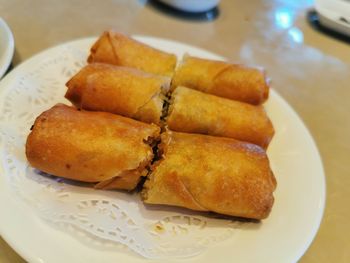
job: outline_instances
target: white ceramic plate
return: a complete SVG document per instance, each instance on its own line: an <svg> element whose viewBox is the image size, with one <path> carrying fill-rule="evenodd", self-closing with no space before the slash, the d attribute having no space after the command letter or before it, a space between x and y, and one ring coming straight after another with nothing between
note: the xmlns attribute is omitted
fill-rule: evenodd
<svg viewBox="0 0 350 263"><path fill-rule="evenodd" d="M325 178L319 154L314 142L307 129L294 111L275 91L271 90L270 100L265 105L276 130L276 134L269 148L268 153L278 184L275 194L275 203L270 216L255 228L244 229L233 239L229 239L210 247L203 254L184 260L188 262L295 262L301 257L312 241L318 229L323 213L325 198ZM3 237L22 257L31 262L144 262L143 258L134 254L95 248L93 249L66 232L53 228L39 218L32 208L16 197L7 180L12 175L0 170L0 207L1 211L0 224L0 232ZM5 93L18 83L18 77L24 75L47 58L58 54L68 47L87 51L95 39L90 38L75 41L46 50L23 63L6 76L0 84L0 106L7 103L3 101ZM181 55L186 52L197 56L220 59L217 55L201 49L176 42L147 37L138 37L138 39L155 47ZM168 262L179 262L182 260L173 260L169 258ZM51 76L41 76L46 79Z"/></svg>
<svg viewBox="0 0 350 263"><path fill-rule="evenodd" d="M3 75L4 75L10 64L13 56L14 50L14 41L12 33L5 21L0 17L0 79L1 79Z"/></svg>

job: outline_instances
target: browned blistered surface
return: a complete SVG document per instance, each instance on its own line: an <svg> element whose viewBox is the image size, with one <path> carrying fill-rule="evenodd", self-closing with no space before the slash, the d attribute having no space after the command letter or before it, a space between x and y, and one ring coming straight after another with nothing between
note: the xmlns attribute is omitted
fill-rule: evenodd
<svg viewBox="0 0 350 263"><path fill-rule="evenodd" d="M149 138L159 137L159 127L153 124L147 124L117 115L104 112L80 111L72 107L62 104L58 104L37 117L33 126L32 130L27 139L26 146L26 156L30 164L44 172L70 179L86 182L103 182L124 174L127 171L132 171L136 170L144 163L148 163L153 158L153 154L151 146L143 142ZM140 178L142 171L139 171Z"/></svg>
<svg viewBox="0 0 350 263"><path fill-rule="evenodd" d="M201 211L213 211L221 214L258 219L265 219L269 214L274 201L273 192L276 187L276 180L270 168L268 157L263 149L255 145L230 138L217 137L204 135L183 133L169 131L162 134L161 146L163 159L154 164L153 170L145 184L142 194L145 203L171 205L179 206Z"/></svg>

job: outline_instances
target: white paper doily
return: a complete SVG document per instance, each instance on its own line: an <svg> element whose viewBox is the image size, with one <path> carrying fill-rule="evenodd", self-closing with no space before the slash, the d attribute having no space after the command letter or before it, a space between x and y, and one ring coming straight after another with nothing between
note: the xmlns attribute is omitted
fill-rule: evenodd
<svg viewBox="0 0 350 263"><path fill-rule="evenodd" d="M298 260L310 244L318 229L323 212L325 197L325 185L323 169L317 149L308 131L293 110L275 91L271 89L270 98L265 105L276 131L268 152L272 167L278 182L278 186L275 192L275 203L269 217L260 223L241 222L215 218L210 215L177 208L146 206L142 203L138 195L117 191L98 191L73 182L42 174L28 166L24 152L25 139L36 116L58 102L69 103L63 97L66 90L64 83L84 65L89 48L96 39L90 38L65 44L46 50L18 66L0 82L0 234L22 257L31 262L117 262L144 262L145 257L170 262L179 262L172 259L189 257L186 262L276 262L294 262ZM223 59L205 50L176 42L148 37L137 37L142 41L159 48L175 53L179 56L186 52L196 56L218 59Z"/></svg>
<svg viewBox="0 0 350 263"><path fill-rule="evenodd" d="M64 95L66 90L65 83L74 74L85 65L87 54L86 49L68 45L63 47L60 51L42 61L25 74L17 79L17 83L3 96L4 103L0 111L2 155L3 166L6 174L12 174L8 179L14 191L34 207L37 214L48 222L62 226L73 226L80 231L84 231L97 240L106 240L120 243L147 258L184 257L196 255L212 244L232 237L239 228L240 223L225 219L216 219L198 214L192 215L185 212L180 213L173 208L171 212L167 207L162 210L144 206L141 201L139 195L115 191L107 191L97 190L69 181L46 175L28 165L24 151L25 140L36 117L43 111L49 108L58 102L65 102Z"/></svg>

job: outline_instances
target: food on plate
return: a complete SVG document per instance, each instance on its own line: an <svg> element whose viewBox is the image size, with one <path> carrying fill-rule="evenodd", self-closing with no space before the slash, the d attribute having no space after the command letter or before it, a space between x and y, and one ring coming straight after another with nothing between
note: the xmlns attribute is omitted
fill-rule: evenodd
<svg viewBox="0 0 350 263"><path fill-rule="evenodd" d="M271 170L266 150L274 134L274 128L262 105L268 99L269 86L263 70L225 62L194 57L185 55L181 64L176 68L177 59L175 55L158 50L122 34L106 30L92 47L87 66L83 68L66 83L67 89L65 96L75 107L59 104L37 116L26 143L26 156L31 166L52 175L93 184L96 189L119 189L130 190L142 188L141 197L146 204L177 206L199 211L208 211L226 215L260 220L268 217L274 202L275 178Z"/></svg>
<svg viewBox="0 0 350 263"><path fill-rule="evenodd" d="M68 89L65 97L71 101L76 107L88 110L109 112L136 119L145 122L158 124L162 113L163 101L166 92L168 91L170 83L170 78L143 72L137 69L98 63L88 64L67 82Z"/></svg>
<svg viewBox="0 0 350 263"><path fill-rule="evenodd" d="M269 161L265 151L258 146L249 143L238 141L234 139L195 134L190 134L167 131L161 135L161 142L159 149L162 155L161 159L155 162L152 167L152 171L145 183L142 192L142 196L145 203L178 206L201 211L211 211L226 215L256 219L263 219L268 216L274 201L273 193L276 186L276 180L270 168Z"/></svg>
<svg viewBox="0 0 350 263"><path fill-rule="evenodd" d="M95 183L97 188L118 189L132 190L136 187L141 177L146 175L148 166L154 157L152 149L153 143L159 136L160 130L158 126L137 121L110 113L81 111L63 104L59 104L42 113L35 121L26 143L26 155L29 162L33 167L50 174L79 181Z"/></svg>
<svg viewBox="0 0 350 263"><path fill-rule="evenodd" d="M92 47L90 55L88 58L88 63L96 62L100 62L122 66L133 67L148 72L161 75L172 76L177 62L177 57L173 54L168 53L154 48L138 41L123 34L111 30L103 33L102 35Z"/></svg>
<svg viewBox="0 0 350 263"><path fill-rule="evenodd" d="M227 99L208 94L195 90L180 86L175 89L171 97L168 113L166 120L168 126L170 130L182 132L207 134L216 136L229 137L244 141L250 142L259 145L266 149L274 133L274 129L262 105L257 106L237 101Z"/></svg>
<svg viewBox="0 0 350 263"><path fill-rule="evenodd" d="M185 55L180 65L176 70L172 82L172 89L178 86L183 86L229 99L241 101L252 104L261 104L268 98L269 90L269 86L264 71L259 69L237 64L232 64L225 62L194 57Z"/></svg>

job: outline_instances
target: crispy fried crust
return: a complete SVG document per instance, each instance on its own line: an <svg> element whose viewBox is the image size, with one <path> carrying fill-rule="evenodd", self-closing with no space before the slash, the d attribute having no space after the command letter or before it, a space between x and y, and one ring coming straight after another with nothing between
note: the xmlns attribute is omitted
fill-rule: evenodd
<svg viewBox="0 0 350 263"><path fill-rule="evenodd" d="M172 76L177 62L177 57L173 54L167 53L144 44L129 37L111 30L103 33L102 35L93 46L88 60L89 63L96 62L100 62L129 67L137 68L147 72L168 76Z"/></svg>
<svg viewBox="0 0 350 263"><path fill-rule="evenodd" d="M95 189L102 189L106 190L121 189L130 190L135 189L138 184L140 180L140 173L142 177L142 174L137 170L133 170L131 171L127 171L123 172L118 176L112 178L108 180L100 182L95 185Z"/></svg>
<svg viewBox="0 0 350 263"><path fill-rule="evenodd" d="M135 175L134 170L138 176L133 176L134 184L130 183L125 186L121 184L121 188L130 190L130 187L136 185L143 172L140 168L144 168L146 163L150 163L153 157L152 147L145 142L151 138L156 138L159 134L159 129L156 125L151 125L136 121L116 115L108 113L80 111L68 106L61 104L57 104L56 106L44 112L36 119L32 131L27 139L26 146L26 155L29 162L32 166L47 173L62 177L85 182L100 182L124 175L129 172Z"/></svg>
<svg viewBox="0 0 350 263"><path fill-rule="evenodd" d="M81 70L66 83L68 89L65 97L71 101L76 107L88 110L103 111L113 113L132 118L149 123L159 124L163 103L163 93L168 90L170 82L170 78L143 72L134 68L121 67L99 63L94 63L86 66Z"/></svg>
<svg viewBox="0 0 350 263"><path fill-rule="evenodd" d="M274 201L273 192L276 186L276 182L269 165L269 161L264 150L258 146L228 138L222 138L202 135L168 132L162 134L162 141L160 148L163 152L163 158L154 164L153 171L143 187L142 195L145 203L171 205L184 207L195 210L216 212L222 214L247 218L260 219L266 218L269 214Z"/></svg>
<svg viewBox="0 0 350 263"><path fill-rule="evenodd" d="M177 69L172 80L172 89L178 86L184 86L207 93L234 100L241 101L252 104L261 104L268 98L269 88L264 71L258 69L236 64L230 64L225 62L198 58L189 56L184 56L182 63Z"/></svg>
<svg viewBox="0 0 350 263"><path fill-rule="evenodd" d="M257 144L266 149L274 134L274 130L271 122L262 106L256 106L241 102L227 99L208 94L184 87L177 87L173 93L168 115L167 122L169 129L182 132L207 134L217 136L228 137Z"/></svg>

